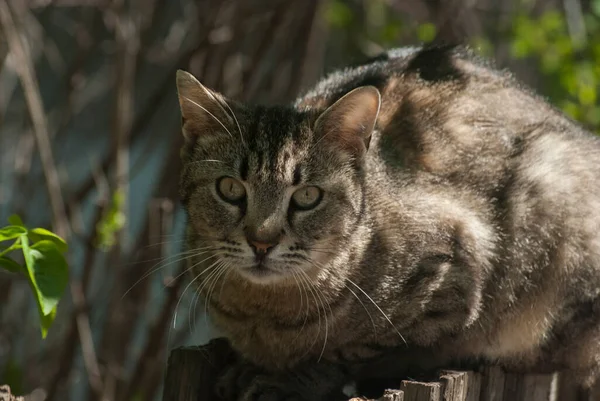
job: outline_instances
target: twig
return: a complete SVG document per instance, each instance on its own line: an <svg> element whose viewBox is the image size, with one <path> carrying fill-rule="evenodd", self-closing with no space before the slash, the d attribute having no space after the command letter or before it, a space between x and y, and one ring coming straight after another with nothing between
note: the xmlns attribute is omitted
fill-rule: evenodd
<svg viewBox="0 0 600 401"><path fill-rule="evenodd" d="M296 58L292 63L292 68L291 77L298 77L295 79L291 79L284 96L288 100L292 99L297 94L303 83L303 78L306 78L306 71L308 64L315 65L315 59L311 57L306 57L310 50L317 45L317 40L322 42L322 38L317 38L316 33L321 33L316 20L318 19L317 12L320 6L321 0L310 0L306 6L306 11L298 31L299 36L294 42L299 44L304 43L304 45L299 45L299 50L295 48L291 55L292 59ZM322 55L319 56L322 60Z"/></svg>
<svg viewBox="0 0 600 401"><path fill-rule="evenodd" d="M116 0L113 11L116 19L115 28L115 39L117 46L117 51L115 59L116 69L116 96L114 112L113 143L113 148L115 152L115 166L113 187L123 200L119 212L127 213L129 201L129 176L130 138L134 112L133 101L137 55L139 48L139 27L128 7L123 0ZM125 356L122 348L119 343L121 338L114 335L114 331L104 332L100 348L107 365L104 378L105 385L101 400L114 400L118 391L120 371ZM117 234L117 241L111 250L110 261L113 265L122 263L124 250L127 249L127 228L123 226ZM127 323L123 320L130 318L124 310L114 313L115 302L113 297L109 305L107 327L120 328ZM116 280L120 282L124 273L120 271L116 271Z"/></svg>
<svg viewBox="0 0 600 401"><path fill-rule="evenodd" d="M316 9L314 12L311 31L307 41L306 47L304 51L303 58L300 58L298 63L301 67L297 74L291 76L301 76L302 80L298 80L298 85L295 89L295 95L313 85L323 73L324 60L327 46L327 41L322 39L328 37L328 31L329 25L319 16L323 14L323 10L327 5L326 1L317 0Z"/></svg>
<svg viewBox="0 0 600 401"><path fill-rule="evenodd" d="M244 87L243 99L248 100L254 98L260 86L261 80L264 76L260 74L260 68L257 67L264 59L269 48L273 46L274 38L286 38L281 33L285 29L286 15L286 7L287 3L281 2L275 9L267 26L266 30L258 47L248 64L247 69L244 73L242 83ZM285 44L289 47L289 42Z"/></svg>
<svg viewBox="0 0 600 401"><path fill-rule="evenodd" d="M76 310L75 318L81 344L83 360L87 373L90 385L96 393L101 393L103 386L100 371L94 347L91 328L88 315L86 311L86 301L82 282L72 281L71 286L71 290L74 306Z"/></svg>
<svg viewBox="0 0 600 401"><path fill-rule="evenodd" d="M60 186L60 182L54 159L42 101L32 62L26 51L16 27L7 1L0 1L0 21L7 40L10 52L15 59L16 64L20 66L17 70L28 106L38 149L47 185L48 193L52 211L53 226L56 233L66 239L70 234L69 223ZM88 320L78 318L77 322L82 346L85 351L84 355L90 376L90 382L96 384L100 383L98 375L94 374L97 369L97 362L95 358ZM74 300L78 299L78 293L72 285L71 290Z"/></svg>
<svg viewBox="0 0 600 401"><path fill-rule="evenodd" d="M127 390L121 400L126 401L132 399L136 392L140 388L146 389L148 386L140 386L145 376L148 376L152 369L150 361L154 361L162 353L164 349L163 345L165 333L169 326L169 322L179 295L180 290L184 280L180 278L175 281L168 289L167 299L164 303L159 315L150 331L149 338L138 360L131 379L128 384ZM185 269L184 263L178 272L178 276L182 274ZM145 395L150 398L150 394Z"/></svg>
<svg viewBox="0 0 600 401"><path fill-rule="evenodd" d="M88 307L85 298L83 304L77 305L73 312L68 333L65 337L64 348L60 352L59 365L48 384L47 397L50 401L54 399L62 383L68 379L74 360L78 335L79 334L77 320L79 314L83 311L87 311ZM95 260L96 252L94 245L94 238L86 242L86 246L83 267L83 273L79 285L85 295L86 290L89 284L91 278ZM106 205L106 201L97 206L93 220L92 227L95 227L103 216ZM98 366L97 361L90 364ZM94 236L97 231L93 230ZM96 391L95 387L91 388ZM73 291L73 286L70 290Z"/></svg>
<svg viewBox="0 0 600 401"><path fill-rule="evenodd" d="M67 237L69 233L69 224L61 191L59 177L55 164L48 130L45 119L44 109L34 69L31 60L28 56L14 21L7 0L2 0L0 4L0 21L8 43L9 51L15 59L15 64L19 66L16 71L19 76L24 92L30 115L46 181L48 193L52 211L54 229L59 236Z"/></svg>
<svg viewBox="0 0 600 401"><path fill-rule="evenodd" d="M157 90L151 94L149 99L137 116L131 128L130 143L134 143L143 133L145 133L144 129L151 120L151 116L155 113L168 92L172 90L174 76L177 69L188 64L190 59L205 45L205 39L197 45L185 52L167 73L166 73ZM93 176L90 176L79 188L70 199L70 203L80 203L88 195L91 190L95 188L95 181ZM116 158L116 149L113 148L110 153L106 155L101 164L101 170L106 174L110 167L114 162Z"/></svg>
<svg viewBox="0 0 600 401"><path fill-rule="evenodd" d="M586 44L587 35L584 17L580 0L563 0L563 4L566 16L567 27L573 43L579 46L582 46Z"/></svg>
<svg viewBox="0 0 600 401"><path fill-rule="evenodd" d="M119 268L119 274L115 281L118 285L113 289L108 305L107 313L109 317L103 327L103 337L100 351L115 367L123 365L128 353L130 343L136 326L140 308L146 303L150 280L145 280L136 285L141 275L148 271L152 265L151 261L153 249L146 246L149 241L151 229L149 219L145 220L144 226L131 249L144 249L138 254L134 253L131 258L122 261L127 267ZM179 163L169 162L162 171L162 175L154 190L154 196L173 199L177 198L177 180L173 180L179 168ZM178 160L177 155L182 145L182 135L172 135L172 144L166 160ZM128 288L132 288L125 298L121 297ZM121 394L120 388L116 393Z"/></svg>
<svg viewBox="0 0 600 401"><path fill-rule="evenodd" d="M114 111L115 115L114 130L114 146L116 150L115 181L115 187L124 199L121 211L126 211L128 202L129 172L129 142L134 113L133 102L133 96L135 77L137 55L139 48L138 28L130 14L124 11L126 6L121 4L118 14L115 29L116 42L119 50L117 56L117 77L116 86L117 94ZM117 247L122 249L126 241L126 230L122 228L117 243Z"/></svg>

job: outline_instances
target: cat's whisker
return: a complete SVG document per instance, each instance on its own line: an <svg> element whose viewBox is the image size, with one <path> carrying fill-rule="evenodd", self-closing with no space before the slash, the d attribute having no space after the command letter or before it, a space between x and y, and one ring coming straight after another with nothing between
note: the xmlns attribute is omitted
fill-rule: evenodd
<svg viewBox="0 0 600 401"><path fill-rule="evenodd" d="M212 270L204 279L202 285L196 289L195 293L198 294L196 301L190 308L190 312L194 319L194 328L195 326L195 320L197 315L196 310L197 305L199 301L205 287L210 285L211 280L213 276L217 275L219 271L223 264L223 260L218 260L217 265ZM208 298L204 303L205 311L205 315L209 314L207 310L208 304Z"/></svg>
<svg viewBox="0 0 600 401"><path fill-rule="evenodd" d="M187 241L187 239L181 239L177 240L170 240L153 243L140 248L141 249L146 249L157 246L168 244L174 244L181 243Z"/></svg>
<svg viewBox="0 0 600 401"><path fill-rule="evenodd" d="M300 297L300 305L299 309L298 314L296 317L298 319L302 311L303 302L303 298L301 289L300 285L296 271L297 267L293 265L290 265L291 269L291 272L297 287L299 291Z"/></svg>
<svg viewBox="0 0 600 401"><path fill-rule="evenodd" d="M193 252L195 250L189 250L187 251L183 251L173 255L163 256L149 259L134 261L136 262L125 263L117 265L117 268L128 267L129 267L145 263L156 261L161 261L168 258L178 257L179 256L188 254Z"/></svg>
<svg viewBox="0 0 600 401"><path fill-rule="evenodd" d="M302 284L302 279L296 271L297 267L293 266L292 269L292 273L296 282L300 295L300 305L296 319L299 318L303 310L303 291L306 291L303 282ZM294 339L294 343L302 333L305 327L309 313L308 294L306 294L307 298L307 306L305 314L305 318L303 324L301 328Z"/></svg>
<svg viewBox="0 0 600 401"><path fill-rule="evenodd" d="M218 259L217 261L213 263L198 274L191 280L185 288L176 305L175 310L173 322L173 328L176 328L177 317L179 305L181 302L183 298L185 293L190 286L201 277L204 273L210 269L220 261ZM202 261L195 264L194 266L195 266L209 259L220 255L214 254L206 258Z"/></svg>
<svg viewBox="0 0 600 401"><path fill-rule="evenodd" d="M312 249L310 249L310 251L331 255L338 255L338 252L322 250Z"/></svg>
<svg viewBox="0 0 600 401"><path fill-rule="evenodd" d="M203 274L210 269L212 270L204 279L201 285L196 291L200 293L202 293L204 289L205 288L212 277L216 272L219 268L223 262L222 258L217 260L217 261L209 266L203 270L201 274ZM214 257L220 257L227 253L225 252L222 251L215 253ZM216 262L217 266L215 269L214 267Z"/></svg>
<svg viewBox="0 0 600 401"><path fill-rule="evenodd" d="M198 256L199 256L211 251L210 250L202 251L198 251L194 250L194 251L183 252L176 255L169 256L164 258L158 258L153 260L161 259L162 260L150 268L152 269L147 272L140 278L122 295L121 300L141 282L155 273L169 266L182 261ZM192 268L190 268L177 275L173 280L176 280L184 274L188 272ZM166 259L176 258L176 257L180 257L180 258L169 262L165 264L161 265ZM186 255L181 258L182 255Z"/></svg>
<svg viewBox="0 0 600 401"><path fill-rule="evenodd" d="M218 254L214 255L213 255L199 262L192 264L189 268L182 272L177 275L174 279L175 280L179 279L179 278L185 274L186 274L195 267L214 256L218 256ZM199 256L208 252L215 251L213 250L208 250L210 251L203 252L197 255L190 256L193 257Z"/></svg>
<svg viewBox="0 0 600 401"><path fill-rule="evenodd" d="M315 339L309 348L305 351L305 356L310 350L317 342L321 332L321 312L313 284L309 277L300 269L298 269L299 275L303 279L306 284L307 290L310 291L316 306L318 317L318 327L317 334L315 337ZM308 300L308 292L307 293L307 314L310 310Z"/></svg>
<svg viewBox="0 0 600 401"><path fill-rule="evenodd" d="M233 136L227 127L212 113L204 107L196 102L187 97L183 96L182 97L182 98L190 102L204 111L209 115L217 122L218 122L229 135L233 140Z"/></svg>
<svg viewBox="0 0 600 401"><path fill-rule="evenodd" d="M406 340L405 339L395 326L391 320L373 299L359 286L350 279L346 277L346 281L353 285L367 297L379 311L393 328L400 337L405 344L407 344Z"/></svg>
<svg viewBox="0 0 600 401"><path fill-rule="evenodd" d="M188 321L190 325L190 332L192 332L192 327L196 328L196 316L197 318L196 308L202 294L203 289L212 276L218 270L222 263L222 260L218 260L214 263L217 263L217 266L205 277L203 282L201 286L194 291L194 296L191 303L188 313ZM191 322L193 318L193 325Z"/></svg>
<svg viewBox="0 0 600 401"><path fill-rule="evenodd" d="M204 306L204 312L207 316L208 314L208 305L211 299L219 281L228 270L229 264L225 263L227 262L222 262L221 266L220 264L219 272L212 281L211 285L208 289L208 291L206 295L206 303Z"/></svg>
<svg viewBox="0 0 600 401"><path fill-rule="evenodd" d="M298 274L298 279L301 286L301 295L303 290L306 296L306 309L305 316L302 327L301 328L296 339L297 339L300 334L303 330L306 324L310 312L310 308L308 296L308 292L305 285L304 280L300 274ZM300 270L299 269L298 267L294 267L294 273L296 276L296 270ZM300 310L301 308L302 310L302 304L301 306Z"/></svg>
<svg viewBox="0 0 600 401"><path fill-rule="evenodd" d="M227 102L224 102L225 105L231 113L231 115L233 118L235 122L238 129L239 135L240 135L240 139L243 145L246 146L243 136L241 128L237 118L234 112Z"/></svg>
<svg viewBox="0 0 600 401"><path fill-rule="evenodd" d="M195 303L193 307L193 311L194 327L196 327L196 319L197 315L196 310L197 305L200 299L200 296L205 284L212 280L216 284L219 278L220 274L219 272L226 269L226 261L220 260L216 268L205 278L205 282L200 290L197 290L198 296ZM205 309L205 316L208 316L208 307L210 296L210 283L208 286L209 288L207 293L206 300L204 303ZM223 253L220 253L221 256Z"/></svg>
<svg viewBox="0 0 600 401"><path fill-rule="evenodd" d="M242 135L242 131L240 125L236 116L232 109L226 101L220 102L215 96L212 92L207 90L204 87L205 92L223 112L226 116L228 115L227 111L224 109L223 105L226 106L230 113L229 117L232 117L238 129L238 131L240 135L240 139L242 143L245 147L245 143Z"/></svg>
<svg viewBox="0 0 600 401"><path fill-rule="evenodd" d="M213 292L219 279L226 270L226 264L222 261L221 263L216 270L216 273L211 277L210 281L211 281L208 287L206 295L205 306L205 314L208 315L208 306Z"/></svg>
<svg viewBox="0 0 600 401"><path fill-rule="evenodd" d="M317 295L324 312L325 328L325 333L322 350L317 360L319 363L324 354L328 338L328 326L327 311L327 307L328 307L333 319L333 312L330 305L327 301L326 298L319 287L315 286L309 276L303 271L299 270L311 283L315 289Z"/></svg>
<svg viewBox="0 0 600 401"><path fill-rule="evenodd" d="M187 164L190 166L197 164L204 163L220 163L225 165L230 166L229 163L220 160L212 159L206 159L202 160L196 160Z"/></svg>
<svg viewBox="0 0 600 401"><path fill-rule="evenodd" d="M190 307L188 309L188 325L189 333L192 334L193 330L196 326L196 319L195 308L197 304L200 297L200 293L196 291L192 294L192 299L190 303Z"/></svg>
<svg viewBox="0 0 600 401"><path fill-rule="evenodd" d="M369 317L371 321L375 335L377 335L377 329L373 318L370 312L367 308L366 306L358 296L351 288L344 284L344 287L349 290L362 306Z"/></svg>
<svg viewBox="0 0 600 401"><path fill-rule="evenodd" d="M221 281L221 285L219 294L219 298L221 298L224 284L227 279L229 274L230 274L233 269L230 267L232 267L231 263L228 263L228 268L226 273L225 274L225 275Z"/></svg>

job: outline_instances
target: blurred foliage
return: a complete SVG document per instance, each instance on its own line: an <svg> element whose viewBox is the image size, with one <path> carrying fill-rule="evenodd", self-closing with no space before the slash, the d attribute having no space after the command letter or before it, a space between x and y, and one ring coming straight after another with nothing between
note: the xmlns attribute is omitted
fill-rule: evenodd
<svg viewBox="0 0 600 401"><path fill-rule="evenodd" d="M423 43L431 42L435 38L437 31L435 24L428 22L420 24L392 10L388 1L384 0L355 1L339 0L330 0L325 7L324 16L331 29L334 43L341 45L339 51L339 64L348 64L348 57L357 59L364 55L373 56L386 49L397 47L404 42L416 41ZM337 60L332 63L338 64Z"/></svg>
<svg viewBox="0 0 600 401"><path fill-rule="evenodd" d="M97 246L103 250L107 251L116 244L119 232L125 227L126 221L126 217L124 211L125 197L123 193L117 190L114 193L111 200L111 204L102 218L99 222L96 228L97 232Z"/></svg>
<svg viewBox="0 0 600 401"><path fill-rule="evenodd" d="M15 394L22 394L24 391L23 384L24 374L23 370L15 360L10 359L4 368L4 371L1 378L1 383L6 384L10 387L12 392Z"/></svg>
<svg viewBox="0 0 600 401"><path fill-rule="evenodd" d="M522 1L507 31L493 38L491 32L485 32L470 39L469 44L484 56L493 58L500 41L507 41L510 47L510 57L514 60L531 61L542 82L536 89L552 103L570 116L595 132L600 133L600 107L597 103L600 83L600 0L592 0L580 23L585 34L578 39L570 31L563 9L550 9L538 16L534 16L532 10ZM428 43L435 39L437 32L436 25L429 21L419 22L401 16L393 10L388 0L361 1L334 0L328 3L325 16L338 42L345 44L338 59L332 63L341 65L347 63L347 54L356 60L373 56L386 49L416 43Z"/></svg>
<svg viewBox="0 0 600 401"><path fill-rule="evenodd" d="M555 10L547 11L539 17L533 18L523 13L516 16L511 34L511 55L518 59L530 59L536 62L543 77L542 92L556 105L572 117L595 131L600 133L600 107L597 103L600 80L600 0L595 0L591 12L585 14L582 23L586 33L578 40L570 34L565 15Z"/></svg>
<svg viewBox="0 0 600 401"><path fill-rule="evenodd" d="M58 304L68 283L68 266L63 254L67 251L67 245L61 237L43 228L27 229L18 216L14 215L9 218L10 225L0 228L0 243L12 242L9 246L0 245L0 267L12 273L23 274L27 277L30 286L35 296L41 323L40 325L42 337L46 337L47 333L55 318ZM25 264L17 262L14 255L20 250Z"/></svg>

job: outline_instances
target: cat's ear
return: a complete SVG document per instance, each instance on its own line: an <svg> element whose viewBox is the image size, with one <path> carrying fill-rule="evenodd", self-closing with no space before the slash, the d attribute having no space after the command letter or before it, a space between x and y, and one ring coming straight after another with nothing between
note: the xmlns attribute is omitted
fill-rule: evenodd
<svg viewBox="0 0 600 401"><path fill-rule="evenodd" d="M376 123L380 108L381 96L377 88L373 86L364 86L355 89L346 94L321 114L315 124L315 131L330 143L352 153L356 156L362 156L368 148L371 135Z"/></svg>
<svg viewBox="0 0 600 401"><path fill-rule="evenodd" d="M231 129L233 121L231 114L226 110L230 109L225 98L220 94L207 88L203 85L191 74L181 70L177 70L176 79L180 108L182 116L182 128L183 134L187 142L195 142L200 136L221 133L231 135Z"/></svg>

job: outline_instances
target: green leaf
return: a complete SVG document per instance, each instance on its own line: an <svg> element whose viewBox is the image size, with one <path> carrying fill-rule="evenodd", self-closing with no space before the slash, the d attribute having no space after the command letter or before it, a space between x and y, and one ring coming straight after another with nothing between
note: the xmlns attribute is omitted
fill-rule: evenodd
<svg viewBox="0 0 600 401"><path fill-rule="evenodd" d="M50 231L43 228L36 228L29 231L29 237L36 242L43 240L48 240L54 243L57 247L61 253L65 253L68 249L67 243L61 237L54 233Z"/></svg>
<svg viewBox="0 0 600 401"><path fill-rule="evenodd" d="M23 252L26 262L30 283L35 293L39 311L42 318L51 315L55 309L68 283L68 269L66 261L55 243L48 240L42 240L29 247L29 240L22 237ZM44 325L44 321L42 321L42 326Z"/></svg>
<svg viewBox="0 0 600 401"><path fill-rule="evenodd" d="M15 239L20 237L24 234L27 234L27 230L23 227L15 225L12 225L4 227L0 230L0 241L5 241Z"/></svg>
<svg viewBox="0 0 600 401"><path fill-rule="evenodd" d="M40 314L41 329L42 339L46 338L48 331L52 324L55 319L56 315L57 307L55 306L50 312L48 315L43 316Z"/></svg>
<svg viewBox="0 0 600 401"><path fill-rule="evenodd" d="M18 215L14 214L8 218L8 222L12 225L19 226L24 226L24 225L21 219Z"/></svg>
<svg viewBox="0 0 600 401"><path fill-rule="evenodd" d="M19 264L8 257L0 256L0 267L1 267L9 271L9 272L16 273L23 271L23 267Z"/></svg>

